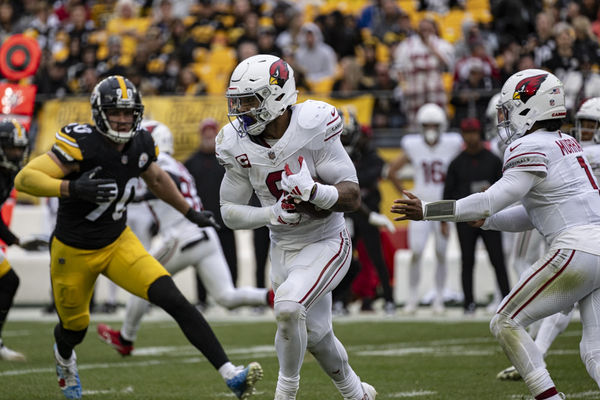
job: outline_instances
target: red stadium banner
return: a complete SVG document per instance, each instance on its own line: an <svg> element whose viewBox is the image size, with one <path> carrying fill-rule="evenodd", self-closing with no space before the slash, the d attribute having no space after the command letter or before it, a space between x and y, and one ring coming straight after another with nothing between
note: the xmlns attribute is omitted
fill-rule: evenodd
<svg viewBox="0 0 600 400"><path fill-rule="evenodd" d="M0 83L0 114L4 117L16 118L28 131L31 121L31 116L33 115L35 98L37 90L37 86L33 85L23 85L4 83Z"/></svg>

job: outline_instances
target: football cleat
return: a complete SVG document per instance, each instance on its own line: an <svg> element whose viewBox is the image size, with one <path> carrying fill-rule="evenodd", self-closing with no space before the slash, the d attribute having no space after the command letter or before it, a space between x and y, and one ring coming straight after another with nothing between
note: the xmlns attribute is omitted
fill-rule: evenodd
<svg viewBox="0 0 600 400"><path fill-rule="evenodd" d="M377 393L374 387L369 384L365 382L361 382L361 384L363 391L363 396L359 399L362 400L375 400L376 398ZM346 398L343 400L352 400L347 398Z"/></svg>
<svg viewBox="0 0 600 400"><path fill-rule="evenodd" d="M497 374L496 378L500 380L511 380L515 381L520 380L523 378L521 376L514 366L510 366Z"/></svg>
<svg viewBox="0 0 600 400"><path fill-rule="evenodd" d="M230 379L226 380L226 383L229 388L236 396L239 399L245 400L250 398L254 392L254 387L258 381L262 379L263 371L259 363L255 362L251 362L235 376Z"/></svg>
<svg viewBox="0 0 600 400"><path fill-rule="evenodd" d="M127 345L122 343L119 331L112 330L108 325L102 324L98 324L97 328L97 332L99 336L100 340L110 345L119 353L124 356L130 355L133 350L133 345Z"/></svg>
<svg viewBox="0 0 600 400"><path fill-rule="evenodd" d="M57 347L55 343L54 347L54 351L58 384L64 395L67 399L81 399L82 395L82 389L78 373L76 361L76 355L74 349L70 359L65 364L62 360L58 353Z"/></svg>
<svg viewBox="0 0 600 400"><path fill-rule="evenodd" d="M22 354L16 351L12 350L1 344L0 347L0 360L13 361L26 361L26 357Z"/></svg>
<svg viewBox="0 0 600 400"><path fill-rule="evenodd" d="M396 304L392 301L387 301L384 303L383 310L386 315L394 315L396 312Z"/></svg>

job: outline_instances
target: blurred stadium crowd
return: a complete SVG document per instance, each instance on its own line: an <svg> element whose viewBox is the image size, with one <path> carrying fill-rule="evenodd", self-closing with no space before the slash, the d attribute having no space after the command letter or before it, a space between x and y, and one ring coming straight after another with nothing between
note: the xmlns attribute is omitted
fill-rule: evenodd
<svg viewBox="0 0 600 400"><path fill-rule="evenodd" d="M143 95L168 94L182 95L223 94L231 72L240 60L257 53L269 53L282 57L295 68L297 84L301 93L348 97L367 92L375 97L371 123L373 128L404 132L413 128L416 111L423 103L435 102L447 109L455 129L465 117L478 117L485 126L485 110L490 99L506 78L518 70L537 67L551 70L564 82L570 118L583 99L600 95L599 2L595 0L383 0L308 0L295 2L276 0L122 0L115 1L74 0L1 0L0 5L0 40L18 32L36 38L43 52L42 63L32 82L38 86L37 102L68 96L87 96L100 78L113 74L123 74L139 87Z"/></svg>

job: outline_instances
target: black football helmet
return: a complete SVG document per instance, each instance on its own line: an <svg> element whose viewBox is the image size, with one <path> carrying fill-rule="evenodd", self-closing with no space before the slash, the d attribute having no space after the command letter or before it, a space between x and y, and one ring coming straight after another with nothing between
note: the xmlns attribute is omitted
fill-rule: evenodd
<svg viewBox="0 0 600 400"><path fill-rule="evenodd" d="M13 171L17 171L21 169L24 161L28 156L29 142L26 130L16 119L4 119L0 121L0 167Z"/></svg>
<svg viewBox="0 0 600 400"><path fill-rule="evenodd" d="M142 119L143 115L144 107L141 99L141 95L133 83L123 76L115 75L106 78L99 82L95 87L91 95L90 99L92 110L92 116L97 129L111 140L117 143L126 143L134 136ZM109 122L107 112L110 109L125 109L129 110L133 113L134 119L132 126L128 131L124 132L117 131L112 128Z"/></svg>
<svg viewBox="0 0 600 400"><path fill-rule="evenodd" d="M346 151L349 155L353 154L360 139L361 135L361 128L356 115L356 110L351 106L343 106L337 109L337 110L343 122L343 130L340 139Z"/></svg>

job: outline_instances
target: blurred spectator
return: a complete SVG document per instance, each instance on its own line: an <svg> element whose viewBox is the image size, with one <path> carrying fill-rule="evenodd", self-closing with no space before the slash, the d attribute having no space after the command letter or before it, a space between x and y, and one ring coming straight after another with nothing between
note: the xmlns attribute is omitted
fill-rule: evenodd
<svg viewBox="0 0 600 400"><path fill-rule="evenodd" d="M417 11L426 11L444 14L448 12L450 8L454 8L456 7L464 9L466 0L418 0L418 4Z"/></svg>
<svg viewBox="0 0 600 400"><path fill-rule="evenodd" d="M472 41L469 46L470 54L458 60L455 65L454 77L454 81L466 81L468 78L472 63L475 63L481 66L484 76L492 79L496 83L499 77L499 72L496 66L495 59L490 56L486 51L485 45L481 40L477 39Z"/></svg>
<svg viewBox="0 0 600 400"><path fill-rule="evenodd" d="M461 27L462 31L462 36L460 40L454 44L455 52L455 58L458 60L471 54L473 50L473 46L477 43L482 44L487 55L494 55L498 45L495 36L488 35L484 35L481 31L478 24L470 18L466 18L462 23Z"/></svg>
<svg viewBox="0 0 600 400"><path fill-rule="evenodd" d="M551 57L542 64L542 67L551 71L560 79L562 80L568 72L578 70L579 68L579 62L573 50L574 36L574 32L571 26L566 23L562 22L556 25L553 30L556 46L552 53Z"/></svg>
<svg viewBox="0 0 600 400"><path fill-rule="evenodd" d="M256 43L252 41L244 41L239 43L236 51L237 58L239 62L240 62L254 55L259 54L258 47Z"/></svg>
<svg viewBox="0 0 600 400"><path fill-rule="evenodd" d="M303 16L301 11L294 6L290 6L286 11L286 17L288 21L288 24L285 30L278 34L276 39L276 43L282 50L286 54L293 54L299 46L302 25L303 23Z"/></svg>
<svg viewBox="0 0 600 400"><path fill-rule="evenodd" d="M355 56L355 48L360 44L361 40L360 33L356 26L356 23L354 17L343 14L337 10L328 14L324 18L323 35L325 43L332 47L336 53L338 58L340 59L347 56Z"/></svg>
<svg viewBox="0 0 600 400"><path fill-rule="evenodd" d="M108 38L107 45L107 56L103 60L99 60L98 67L97 65L98 71L101 76L118 75L124 75L127 66L130 65L131 59L130 57L124 57L122 51L122 41L121 36L113 35Z"/></svg>
<svg viewBox="0 0 600 400"><path fill-rule="evenodd" d="M481 126L478 119L469 118L461 121L460 126L463 139L465 143L465 150L456 157L449 165L446 176L443 198L458 200L471 194L484 191L502 176L502 161L483 146ZM495 272L497 283L503 297L509 293L510 288L504 259L501 232L471 227L465 222L457 222L456 227L461 250L462 270L461 274L464 297L464 315L472 315L476 308L473 291L473 275L475 263L475 251L478 238L482 238Z"/></svg>
<svg viewBox="0 0 600 400"><path fill-rule="evenodd" d="M33 37L36 39L42 51L47 50L51 50L59 24L58 18L53 14L51 6L42 0L35 1L35 3L33 19L31 21L23 30L26 35Z"/></svg>
<svg viewBox="0 0 600 400"><path fill-rule="evenodd" d="M582 15L573 19L572 24L574 30L575 38L573 45L573 52L580 60L585 55L592 64L598 65L600 62L600 47L597 39L592 31L590 20Z"/></svg>
<svg viewBox="0 0 600 400"><path fill-rule="evenodd" d="M4 42L9 36L17 32L17 25L18 15L16 15L14 11L14 7L11 1L7 0L2 0L0 3L0 42Z"/></svg>
<svg viewBox="0 0 600 400"><path fill-rule="evenodd" d="M590 21L595 21L598 17L600 10L600 4L595 0L578 0L574 2L579 6L579 13Z"/></svg>
<svg viewBox="0 0 600 400"><path fill-rule="evenodd" d="M502 83L506 81L510 76L518 71L518 66L519 60L521 53L521 47L518 42L512 41L505 46L502 52L498 58L499 60L499 82Z"/></svg>
<svg viewBox="0 0 600 400"><path fill-rule="evenodd" d="M499 38L499 47L503 48L510 42L515 41L520 44L534 29L534 22L535 16L542 8L541 1L528 1L524 2L520 0L493 0L490 2L493 19L493 31L498 32Z"/></svg>
<svg viewBox="0 0 600 400"><path fill-rule="evenodd" d="M71 7L68 19L64 23L64 30L71 40L79 39L81 46L87 46L90 42L91 37L95 31L95 27L93 21L89 20L87 8L82 4L76 4Z"/></svg>
<svg viewBox="0 0 600 400"><path fill-rule="evenodd" d="M118 0L116 4L113 12L109 20L106 25L106 31L108 35L116 35L122 38L122 54L126 57L133 57L138 41L143 39L146 31L152 21L148 18L143 18L139 17L139 5L133 0Z"/></svg>
<svg viewBox="0 0 600 400"><path fill-rule="evenodd" d="M340 65L342 72L339 78L334 82L331 96L339 98L350 98L361 94L358 92L370 89L366 84L362 75L362 71L356 57L349 57L344 58L340 61Z"/></svg>
<svg viewBox="0 0 600 400"><path fill-rule="evenodd" d="M70 93L67 76L67 68L66 64L53 59L41 65L34 79L34 84L37 85L37 94L47 100L55 98L63 98Z"/></svg>
<svg viewBox="0 0 600 400"><path fill-rule="evenodd" d="M239 36L235 42L238 43L244 41L251 41L257 44L259 33L259 15L254 12L248 12L244 17L242 21L241 25L237 30L238 33L233 34L234 37Z"/></svg>
<svg viewBox="0 0 600 400"><path fill-rule="evenodd" d="M191 66L187 66L182 69L179 74L176 88L175 89L175 94L184 95L188 95L194 96L206 93L206 87L205 83L201 81L195 73Z"/></svg>
<svg viewBox="0 0 600 400"><path fill-rule="evenodd" d="M533 53L534 57L535 65L541 66L552 57L552 53L556 47L556 43L554 39L553 28L555 21L553 15L549 12L541 12L536 15L535 30L529 37L524 46L523 53Z"/></svg>
<svg viewBox="0 0 600 400"><path fill-rule="evenodd" d="M575 113L583 102L587 99L600 96L600 74L594 70L593 66L587 55L584 54L581 58L580 70L572 71L565 74L563 81L565 93L565 103L568 113L569 120L573 122Z"/></svg>
<svg viewBox="0 0 600 400"><path fill-rule="evenodd" d="M263 54L268 54L276 56L281 58L283 52L275 42L275 38L276 32L274 27L270 25L259 27L257 43L258 53Z"/></svg>
<svg viewBox="0 0 600 400"><path fill-rule="evenodd" d="M415 118L417 111L422 105L430 102L438 104L444 108L448 102L441 74L445 71L451 71L454 65L454 50L451 44L439 37L437 27L433 20L425 18L419 22L418 34L413 35L403 41L396 49L394 55L394 67L398 74L399 84L402 89L404 104L409 125L414 128L416 124Z"/></svg>
<svg viewBox="0 0 600 400"><path fill-rule="evenodd" d="M496 91L497 86L490 74L486 74L486 65L480 58L472 57L465 63L464 68L466 75L465 79L460 79L454 83L452 94L451 103L454 107L455 111L452 126L456 127L460 126L460 121L469 118L476 118L483 127L485 123L485 112L490 99Z"/></svg>
<svg viewBox="0 0 600 400"><path fill-rule="evenodd" d="M320 30L316 24L312 23L307 23L302 26L299 42L300 44L295 53L296 65L303 70L308 81L313 83L321 81L324 79L332 79L336 71L337 61L336 55L334 51L330 46L323 42L323 38Z"/></svg>
<svg viewBox="0 0 600 400"><path fill-rule="evenodd" d="M406 125L406 117L402 110L401 101L402 96L395 80L391 78L389 64L384 62L378 62L375 66L375 83L372 87L371 92L374 97L371 126L376 129L379 128L398 128Z"/></svg>

